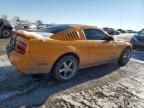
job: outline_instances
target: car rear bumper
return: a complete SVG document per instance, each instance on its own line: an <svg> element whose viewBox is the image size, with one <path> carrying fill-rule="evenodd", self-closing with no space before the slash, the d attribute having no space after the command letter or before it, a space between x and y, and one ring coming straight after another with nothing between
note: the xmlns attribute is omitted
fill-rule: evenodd
<svg viewBox="0 0 144 108"><path fill-rule="evenodd" d="M12 48L7 47L7 54L10 61L12 65L14 65L19 71L20 72L24 74L34 74L47 73L49 72L48 65L49 64L44 65L40 65L40 63L38 62L33 62L33 60L32 60L30 55L29 54L25 54L25 55L20 54L14 50L10 49Z"/></svg>

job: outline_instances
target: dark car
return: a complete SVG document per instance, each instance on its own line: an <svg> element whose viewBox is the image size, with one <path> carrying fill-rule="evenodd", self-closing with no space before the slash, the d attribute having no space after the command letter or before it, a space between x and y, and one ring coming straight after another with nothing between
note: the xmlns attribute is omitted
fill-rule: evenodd
<svg viewBox="0 0 144 108"><path fill-rule="evenodd" d="M119 35L120 33L120 32L112 28L105 27L102 29L110 35Z"/></svg>
<svg viewBox="0 0 144 108"><path fill-rule="evenodd" d="M133 38L132 36L131 42L133 46L134 49L140 50L144 50L144 29L143 29L137 33Z"/></svg>
<svg viewBox="0 0 144 108"><path fill-rule="evenodd" d="M126 30L120 29L117 30L122 33L127 33Z"/></svg>
<svg viewBox="0 0 144 108"><path fill-rule="evenodd" d="M7 38L11 36L12 34L12 30L13 28L9 22L10 21L8 21L4 19L0 19L0 38Z"/></svg>
<svg viewBox="0 0 144 108"><path fill-rule="evenodd" d="M127 30L127 33L136 33L136 31L132 30Z"/></svg>
<svg viewBox="0 0 144 108"><path fill-rule="evenodd" d="M115 30L115 35L117 35L121 34L121 32L117 30Z"/></svg>

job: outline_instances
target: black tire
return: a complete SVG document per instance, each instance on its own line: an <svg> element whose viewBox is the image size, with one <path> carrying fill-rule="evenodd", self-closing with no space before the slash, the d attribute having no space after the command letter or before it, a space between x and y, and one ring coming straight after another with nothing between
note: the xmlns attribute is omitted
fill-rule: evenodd
<svg viewBox="0 0 144 108"><path fill-rule="evenodd" d="M131 48L126 48L121 55L118 61L118 63L120 66L124 66L129 62L131 55Z"/></svg>
<svg viewBox="0 0 144 108"><path fill-rule="evenodd" d="M61 57L55 65L53 71L53 75L56 80L61 81L66 81L72 79L76 74L78 70L78 67L79 63L77 59L73 56L69 55ZM66 64L65 66L63 65ZM67 69L66 67L67 65Z"/></svg>
<svg viewBox="0 0 144 108"><path fill-rule="evenodd" d="M4 27L3 29L2 27L1 33L1 37L4 38L9 38L12 34L12 30L6 27Z"/></svg>

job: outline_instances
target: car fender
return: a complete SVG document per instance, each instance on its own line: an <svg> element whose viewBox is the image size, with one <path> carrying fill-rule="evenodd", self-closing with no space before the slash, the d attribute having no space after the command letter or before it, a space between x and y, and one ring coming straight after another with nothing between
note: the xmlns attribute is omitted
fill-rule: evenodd
<svg viewBox="0 0 144 108"><path fill-rule="evenodd" d="M62 56L66 54L72 53L78 56L80 60L80 56L82 52L80 50L73 46L67 46L63 47L64 51L63 49L59 54L60 55L56 57L54 61L55 61L61 57Z"/></svg>
<svg viewBox="0 0 144 108"><path fill-rule="evenodd" d="M51 72L53 68L59 59L63 56L69 54L73 54L77 56L78 58L79 63L81 58L79 57L81 57L80 54L81 53L83 53L75 47L73 46L66 46L62 48L65 49L58 53L58 56L53 57L53 61L52 59L53 62L49 63L52 65L49 65L49 69Z"/></svg>
<svg viewBox="0 0 144 108"><path fill-rule="evenodd" d="M128 48L130 48L132 51L132 44L128 43L130 42L125 42L120 52L119 59L125 49Z"/></svg>

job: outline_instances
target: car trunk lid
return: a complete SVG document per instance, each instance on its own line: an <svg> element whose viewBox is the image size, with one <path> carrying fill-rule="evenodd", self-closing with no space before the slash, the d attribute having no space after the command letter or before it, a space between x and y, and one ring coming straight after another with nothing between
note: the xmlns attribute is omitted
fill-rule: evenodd
<svg viewBox="0 0 144 108"><path fill-rule="evenodd" d="M19 36L23 37L27 39L35 39L42 40L46 40L50 39L50 38L53 34L54 33L44 32L31 32L20 30L19 31L15 31L15 34Z"/></svg>
<svg viewBox="0 0 144 108"><path fill-rule="evenodd" d="M40 32L30 32L19 30L20 31L15 31L13 37L12 35L8 46L8 48L7 46L8 52L14 51L14 50L18 52L18 53L25 54L29 51L30 50L28 50L30 46L29 43L30 45L30 40L32 39L39 40L37 41L41 40L44 41L50 39L50 36L54 34L50 33Z"/></svg>

